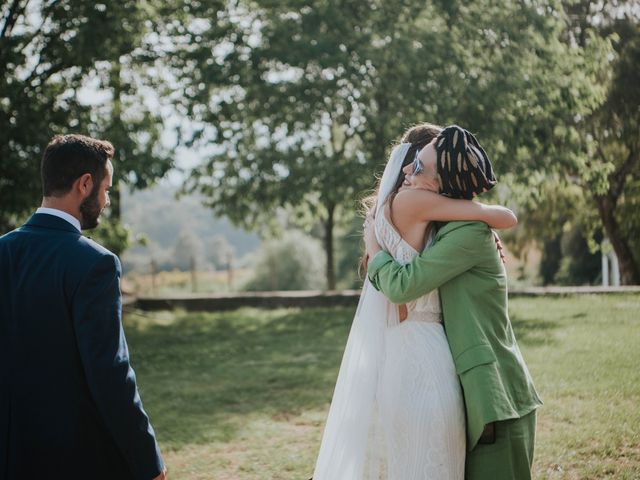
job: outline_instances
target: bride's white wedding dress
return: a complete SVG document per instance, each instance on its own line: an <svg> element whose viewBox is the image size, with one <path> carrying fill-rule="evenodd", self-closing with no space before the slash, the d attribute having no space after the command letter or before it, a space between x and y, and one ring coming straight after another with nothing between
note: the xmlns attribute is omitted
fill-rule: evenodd
<svg viewBox="0 0 640 480"><path fill-rule="evenodd" d="M379 478L391 480L462 480L464 476L465 450L465 417L461 390L443 327L438 290L428 293L407 305L408 317L397 325L388 326L384 333L384 353L377 390L377 416L379 420L379 440L373 443L371 448L383 450L382 464L386 466ZM385 216L383 210L375 220L376 233L383 249L390 253L399 263L408 264L418 252L404 240Z"/></svg>

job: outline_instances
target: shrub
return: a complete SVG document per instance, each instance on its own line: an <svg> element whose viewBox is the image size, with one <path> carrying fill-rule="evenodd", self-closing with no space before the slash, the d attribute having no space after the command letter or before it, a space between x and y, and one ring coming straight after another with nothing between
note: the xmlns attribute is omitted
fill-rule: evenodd
<svg viewBox="0 0 640 480"><path fill-rule="evenodd" d="M325 277L324 273L325 255L318 241L298 231L291 231L286 233L280 238L264 242L254 261L254 275L243 288L248 291L291 290L299 290L320 289L325 287Z"/></svg>

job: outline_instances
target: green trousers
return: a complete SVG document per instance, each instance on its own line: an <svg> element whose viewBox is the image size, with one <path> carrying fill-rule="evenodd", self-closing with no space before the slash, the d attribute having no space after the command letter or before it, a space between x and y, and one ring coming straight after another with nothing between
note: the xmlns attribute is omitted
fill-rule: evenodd
<svg viewBox="0 0 640 480"><path fill-rule="evenodd" d="M531 480L531 467L533 462L536 424L536 410L518 419L495 422L495 442L489 444L478 443L471 452L467 452L465 471L465 480Z"/></svg>

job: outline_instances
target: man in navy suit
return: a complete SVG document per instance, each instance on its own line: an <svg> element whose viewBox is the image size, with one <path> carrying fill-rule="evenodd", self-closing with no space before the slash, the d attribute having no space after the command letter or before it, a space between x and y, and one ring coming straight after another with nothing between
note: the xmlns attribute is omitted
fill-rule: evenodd
<svg viewBox="0 0 640 480"><path fill-rule="evenodd" d="M115 255L81 234L81 230L97 227L102 210L110 204L108 192L112 182L114 148L110 143L78 135L55 136L45 150L42 161L43 204L26 224L0 238L0 480L31 480L42 478L73 480L103 479L136 480L165 479L166 471L151 424L141 404L121 322L120 263Z"/></svg>

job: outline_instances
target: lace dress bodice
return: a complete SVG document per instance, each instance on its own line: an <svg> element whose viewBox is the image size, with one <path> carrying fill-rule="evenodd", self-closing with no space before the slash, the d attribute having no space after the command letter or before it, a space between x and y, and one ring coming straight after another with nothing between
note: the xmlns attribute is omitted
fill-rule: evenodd
<svg viewBox="0 0 640 480"><path fill-rule="evenodd" d="M383 249L393 256L396 261L404 265L410 263L415 256L419 254L409 243L405 241L396 229L386 217L383 209L376 217L375 222L375 230L378 242ZM441 308L438 290L436 289L407 304L408 315L407 320L414 320L430 322L442 322ZM427 248L429 248L433 238L432 233L427 240Z"/></svg>

